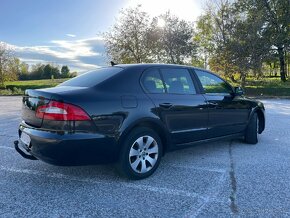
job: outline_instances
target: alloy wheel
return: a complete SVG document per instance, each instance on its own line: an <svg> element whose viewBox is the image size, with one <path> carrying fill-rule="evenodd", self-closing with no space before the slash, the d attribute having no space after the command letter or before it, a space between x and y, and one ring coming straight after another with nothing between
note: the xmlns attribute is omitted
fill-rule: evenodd
<svg viewBox="0 0 290 218"><path fill-rule="evenodd" d="M141 174L149 172L155 165L158 159L158 153L159 149L158 148L158 144L154 138L150 136L146 135L147 136L142 136L137 139L132 145L129 152L129 162L131 167L136 173L140 173Z"/></svg>

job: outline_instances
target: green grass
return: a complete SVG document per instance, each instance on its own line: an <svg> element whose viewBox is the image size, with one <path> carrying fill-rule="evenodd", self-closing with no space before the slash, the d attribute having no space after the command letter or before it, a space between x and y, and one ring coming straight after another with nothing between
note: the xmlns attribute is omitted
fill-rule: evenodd
<svg viewBox="0 0 290 218"><path fill-rule="evenodd" d="M255 78L247 78L246 83L245 91L247 96L290 96L290 82L289 80L285 82L281 82L280 78L264 78L260 80L256 80Z"/></svg>
<svg viewBox="0 0 290 218"><path fill-rule="evenodd" d="M277 77L267 78L263 78L259 80L256 79L252 77L248 77L246 82L246 86L250 87L259 88L290 88L290 80L286 81L287 82L283 82Z"/></svg>
<svg viewBox="0 0 290 218"><path fill-rule="evenodd" d="M68 79L58 79L50 80L52 79L48 79L46 80L35 80L19 81L5 82L5 85L6 89L0 89L0 95L22 95L26 89L36 89L53 87L67 80Z"/></svg>
<svg viewBox="0 0 290 218"><path fill-rule="evenodd" d="M67 80L68 79L58 79L50 80L52 79L49 79L45 80L35 80L19 81L7 82L5 83L6 87L6 89L13 89L14 87L19 88L23 90L28 89L33 89L46 88L53 87Z"/></svg>

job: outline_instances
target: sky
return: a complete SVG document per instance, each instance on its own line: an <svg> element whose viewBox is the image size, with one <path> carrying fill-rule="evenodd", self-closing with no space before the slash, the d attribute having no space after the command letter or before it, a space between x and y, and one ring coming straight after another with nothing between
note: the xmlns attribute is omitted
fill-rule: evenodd
<svg viewBox="0 0 290 218"><path fill-rule="evenodd" d="M204 0L0 0L0 42L6 43L13 48L16 56L30 65L38 63L50 63L60 65L68 65L71 69L79 72L83 72L107 65L108 60L105 53L104 42L100 33L107 31L115 22L121 9L134 6L141 4L143 9L151 16L157 16L169 10L173 14L188 21L194 21L201 14Z"/></svg>

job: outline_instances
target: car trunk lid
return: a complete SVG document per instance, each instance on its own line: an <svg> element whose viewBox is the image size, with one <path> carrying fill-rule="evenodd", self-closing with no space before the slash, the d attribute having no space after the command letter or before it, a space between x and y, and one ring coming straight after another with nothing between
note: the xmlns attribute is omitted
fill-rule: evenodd
<svg viewBox="0 0 290 218"><path fill-rule="evenodd" d="M85 88L81 87L59 86L56 87L43 89L28 89L26 90L22 100L22 119L29 125L35 127L41 127L43 120L43 119L37 117L36 115L36 111L38 107L49 103L51 101L49 100L54 100L63 101L62 95L61 94L75 90L83 89Z"/></svg>

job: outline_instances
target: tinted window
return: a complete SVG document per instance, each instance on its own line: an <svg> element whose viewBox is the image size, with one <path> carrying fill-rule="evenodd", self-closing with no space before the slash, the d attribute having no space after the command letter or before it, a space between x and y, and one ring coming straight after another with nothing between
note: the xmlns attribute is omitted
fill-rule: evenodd
<svg viewBox="0 0 290 218"><path fill-rule="evenodd" d="M122 68L114 67L110 67L106 68L102 68L92 71L85 73L69 80L59 85L62 86L70 86L87 87L91 87L96 85L115 75L123 70Z"/></svg>
<svg viewBox="0 0 290 218"><path fill-rule="evenodd" d="M148 69L144 74L143 79L142 77L142 82L143 86L147 92L152 93L164 93L165 91L164 86L162 81L158 70L156 69Z"/></svg>
<svg viewBox="0 0 290 218"><path fill-rule="evenodd" d="M206 93L216 93L221 94L230 93L232 92L232 88L224 81L218 77L210 73L203 71L199 70L195 70L196 73L202 85L205 92Z"/></svg>
<svg viewBox="0 0 290 218"><path fill-rule="evenodd" d="M192 79L188 70L186 69L173 69L167 68L169 69L161 69L161 71L166 87L168 93L173 94L196 94L196 92Z"/></svg>

